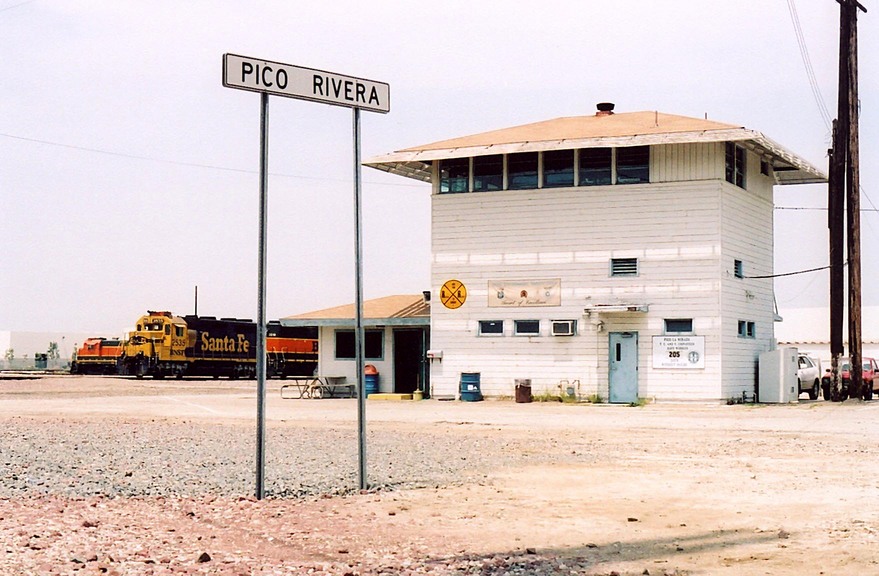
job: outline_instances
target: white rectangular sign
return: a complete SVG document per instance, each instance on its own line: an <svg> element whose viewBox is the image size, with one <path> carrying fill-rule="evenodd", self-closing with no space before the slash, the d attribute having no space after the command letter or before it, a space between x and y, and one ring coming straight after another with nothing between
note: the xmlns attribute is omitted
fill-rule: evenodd
<svg viewBox="0 0 879 576"><path fill-rule="evenodd" d="M652 368L695 369L705 369L705 336L653 336Z"/></svg>
<svg viewBox="0 0 879 576"><path fill-rule="evenodd" d="M282 96L383 113L390 112L390 84L307 68L227 53L223 55L223 85L227 87L266 93Z"/></svg>

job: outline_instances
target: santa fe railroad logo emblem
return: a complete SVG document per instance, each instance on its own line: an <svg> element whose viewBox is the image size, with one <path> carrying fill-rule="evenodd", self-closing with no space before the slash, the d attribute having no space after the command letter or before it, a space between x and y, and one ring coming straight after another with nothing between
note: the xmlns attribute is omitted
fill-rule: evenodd
<svg viewBox="0 0 879 576"><path fill-rule="evenodd" d="M467 294L466 288L460 281L454 280L449 280L443 284L440 293L440 299L443 305L450 309L456 309L462 306L466 300Z"/></svg>

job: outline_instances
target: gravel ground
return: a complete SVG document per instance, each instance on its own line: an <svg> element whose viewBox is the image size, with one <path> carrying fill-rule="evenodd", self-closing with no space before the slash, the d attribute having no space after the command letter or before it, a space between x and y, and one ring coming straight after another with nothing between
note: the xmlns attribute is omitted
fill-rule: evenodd
<svg viewBox="0 0 879 576"><path fill-rule="evenodd" d="M156 496L170 497L235 496L252 492L255 475L255 429L250 425L213 423L207 428L202 421L129 420L113 418L96 422L64 419L55 420L14 417L6 420L0 434L0 499L25 494L48 494L75 497L102 495L111 497ZM585 461L587 455L562 451L554 439L509 439L496 429L453 433L439 429L407 430L397 426L392 429L371 431L367 436L367 473L370 489L411 488L468 483L485 477L490 472L516 464ZM276 425L267 429L265 487L266 497L295 498L328 494L349 494L359 486L356 430Z"/></svg>
<svg viewBox="0 0 879 576"><path fill-rule="evenodd" d="M879 509L871 505L879 494L879 403L804 403L798 406L651 406L640 408L601 406L518 405L509 402L370 404L367 448L369 491L358 490L354 400L283 400L274 389L269 398L266 446L266 500L253 499L255 442L253 390L221 383L121 382L109 379L52 379L0 385L0 575L214 575L257 576L315 574L350 576L433 574L630 576L639 575L858 575L879 573Z"/></svg>

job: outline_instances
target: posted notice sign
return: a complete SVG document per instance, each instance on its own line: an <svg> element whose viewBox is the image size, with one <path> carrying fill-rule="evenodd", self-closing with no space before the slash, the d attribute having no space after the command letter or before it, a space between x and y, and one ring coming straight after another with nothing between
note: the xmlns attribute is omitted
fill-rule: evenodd
<svg viewBox="0 0 879 576"><path fill-rule="evenodd" d="M705 345L705 336L653 336L653 368L680 369L704 369Z"/></svg>
<svg viewBox="0 0 879 576"><path fill-rule="evenodd" d="M227 87L259 92L265 92L270 94L383 113L390 112L390 84L297 66L227 53L223 55L223 85Z"/></svg>

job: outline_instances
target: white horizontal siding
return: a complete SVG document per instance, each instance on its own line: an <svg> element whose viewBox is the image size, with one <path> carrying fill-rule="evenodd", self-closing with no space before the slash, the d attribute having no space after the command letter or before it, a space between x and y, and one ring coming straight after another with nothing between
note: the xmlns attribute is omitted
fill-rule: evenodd
<svg viewBox="0 0 879 576"><path fill-rule="evenodd" d="M749 276L768 276L773 274L773 221L772 178L760 174L760 164L758 156L748 152L746 158L746 190L723 182L722 225L722 311L724 320L723 333L723 397L741 397L742 392L753 394L759 354L774 347L774 301L773 282L771 278L756 279ZM756 322L756 338L738 337L738 320ZM736 278L734 274L734 260L742 260L745 278Z"/></svg>
<svg viewBox="0 0 879 576"><path fill-rule="evenodd" d="M479 372L484 394L512 395L515 379L531 378L533 391L558 390L559 382L579 380L581 394L597 393L607 399L608 333L614 331L637 331L639 335L639 395L669 398L715 398L719 397L721 323L718 317L720 285L720 185L716 182L680 183L555 189L433 196L432 216L432 284L435 295L446 280L457 279L469 290L466 303L458 310L447 310L436 297L432 312L431 348L443 350L443 362L431 365L431 381L436 395L456 394L462 372ZM652 336L663 334L663 318L694 317L697 333L706 337L706 368L702 370L653 370L652 365ZM489 308L489 280L522 280L561 278L561 307ZM649 313L603 314L604 330L598 333L583 312L588 303L618 300L650 304ZM634 277L610 277L609 260L615 257L638 257L640 274ZM578 319L579 335L572 337L546 336L550 319ZM513 337L513 319L540 319L543 323L541 337ZM507 335L500 337L479 337L478 320L505 319Z"/></svg>

